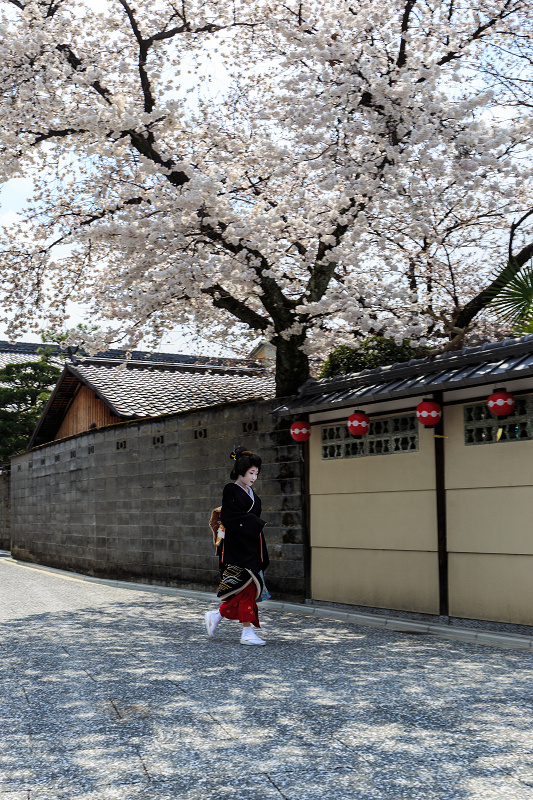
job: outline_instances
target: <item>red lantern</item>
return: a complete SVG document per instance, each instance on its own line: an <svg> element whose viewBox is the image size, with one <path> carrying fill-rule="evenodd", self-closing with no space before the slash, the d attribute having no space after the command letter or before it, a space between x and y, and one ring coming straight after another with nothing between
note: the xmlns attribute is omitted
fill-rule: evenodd
<svg viewBox="0 0 533 800"><path fill-rule="evenodd" d="M513 411L515 404L514 396L506 391L505 388L494 390L494 393L489 396L487 403L489 410L492 414L501 419L505 419Z"/></svg>
<svg viewBox="0 0 533 800"><path fill-rule="evenodd" d="M364 412L357 410L348 418L347 425L349 433L356 438L361 438L368 433L370 421L370 418Z"/></svg>
<svg viewBox="0 0 533 800"><path fill-rule="evenodd" d="M416 409L416 416L420 423L422 423L425 428L430 428L436 425L440 420L442 416L442 410L440 405L434 401L426 399L419 403Z"/></svg>
<svg viewBox="0 0 533 800"><path fill-rule="evenodd" d="M309 423L302 421L295 421L290 428L290 432L291 436L295 441L299 442L303 442L307 441L310 437L311 433L311 427Z"/></svg>

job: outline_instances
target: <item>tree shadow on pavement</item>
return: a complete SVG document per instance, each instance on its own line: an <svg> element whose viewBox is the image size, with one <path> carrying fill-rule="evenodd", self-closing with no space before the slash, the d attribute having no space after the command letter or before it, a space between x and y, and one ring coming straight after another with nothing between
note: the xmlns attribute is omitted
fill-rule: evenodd
<svg viewBox="0 0 533 800"><path fill-rule="evenodd" d="M203 607L198 600L129 593L133 601L62 612L37 614L1 624L2 654L0 796L3 800L168 800L205 800L209 798L311 800L326 797L368 800L449 800L502 798L520 800L533 795L532 660L527 653L422 637L272 611L265 612L267 647L241 647L237 624L224 621L215 640L208 639L203 628Z"/></svg>

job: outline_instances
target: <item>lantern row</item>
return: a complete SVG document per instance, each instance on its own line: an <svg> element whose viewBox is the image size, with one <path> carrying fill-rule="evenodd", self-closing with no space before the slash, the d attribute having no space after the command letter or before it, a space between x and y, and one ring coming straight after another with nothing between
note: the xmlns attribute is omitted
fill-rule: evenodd
<svg viewBox="0 0 533 800"><path fill-rule="evenodd" d="M504 419L512 413L515 405L515 400L512 394L501 388L494 391L487 400L488 409L497 418ZM416 408L416 415L419 422L426 428L433 428L442 419L442 409L440 404L430 399L423 399ZM368 433L370 424L370 417L361 410L355 410L347 421L347 429L354 438L362 438ZM309 423L300 420L292 423L290 430L291 437L298 442L305 442L311 437L311 427Z"/></svg>

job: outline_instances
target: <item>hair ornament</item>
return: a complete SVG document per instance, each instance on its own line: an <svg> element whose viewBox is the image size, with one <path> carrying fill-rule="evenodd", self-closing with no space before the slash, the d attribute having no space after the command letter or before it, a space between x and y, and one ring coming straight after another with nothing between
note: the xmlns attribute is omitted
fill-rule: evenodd
<svg viewBox="0 0 533 800"><path fill-rule="evenodd" d="M243 456L249 456L253 455L253 452L248 450L243 450L237 455L237 451L241 448L237 447L236 447L231 454L231 458L235 460L235 459L240 458Z"/></svg>

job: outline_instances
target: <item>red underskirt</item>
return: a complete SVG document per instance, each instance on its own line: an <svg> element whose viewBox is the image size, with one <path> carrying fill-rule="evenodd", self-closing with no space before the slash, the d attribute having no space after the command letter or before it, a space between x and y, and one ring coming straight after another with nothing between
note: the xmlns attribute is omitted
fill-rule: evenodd
<svg viewBox="0 0 533 800"><path fill-rule="evenodd" d="M242 623L249 622L258 628L260 627L258 615L258 608L255 600L256 592L256 588L254 582L252 582L237 594L222 603L219 610L222 617L232 620L237 620Z"/></svg>

